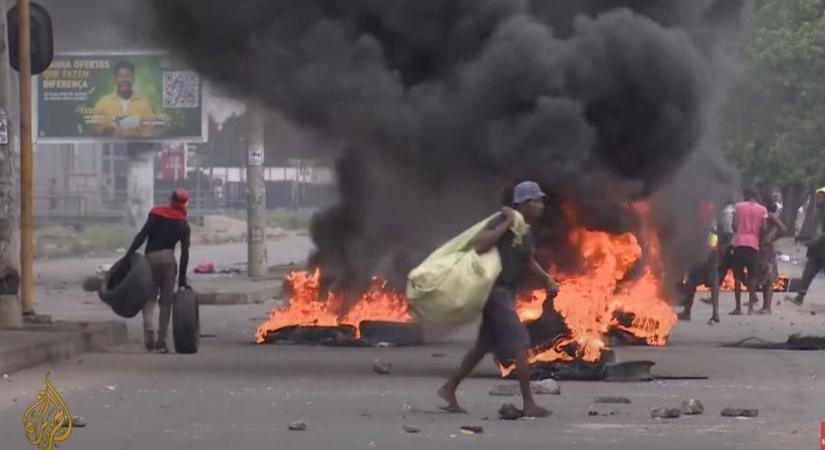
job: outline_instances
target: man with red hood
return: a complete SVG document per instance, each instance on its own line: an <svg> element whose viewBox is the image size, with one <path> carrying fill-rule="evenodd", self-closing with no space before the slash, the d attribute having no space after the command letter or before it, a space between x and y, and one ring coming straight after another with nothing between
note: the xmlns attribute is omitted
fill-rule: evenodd
<svg viewBox="0 0 825 450"><path fill-rule="evenodd" d="M157 351L161 353L168 353L166 339L174 294L174 283L177 275L179 289L189 289L186 276L189 257L190 235L191 231L187 219L188 192L178 188L172 193L170 205L154 207L150 212L147 221L136 237L128 252L127 257L132 255L147 241L145 252L152 269L153 283L152 291L156 297L147 300L143 313L145 344L148 351ZM153 317L156 302L160 304L159 326L156 339L154 328ZM178 273L175 255L175 248L179 242L181 245L180 268Z"/></svg>

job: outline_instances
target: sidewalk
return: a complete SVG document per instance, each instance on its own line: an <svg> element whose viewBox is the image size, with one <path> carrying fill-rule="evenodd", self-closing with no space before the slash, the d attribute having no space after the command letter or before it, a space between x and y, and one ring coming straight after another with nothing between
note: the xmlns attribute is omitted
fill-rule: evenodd
<svg viewBox="0 0 825 450"><path fill-rule="evenodd" d="M68 358L82 352L102 350L108 347L126 343L128 339L126 323L116 321L105 322L56 322L49 324L27 324L21 329L0 329L0 373L6 374L39 364Z"/></svg>

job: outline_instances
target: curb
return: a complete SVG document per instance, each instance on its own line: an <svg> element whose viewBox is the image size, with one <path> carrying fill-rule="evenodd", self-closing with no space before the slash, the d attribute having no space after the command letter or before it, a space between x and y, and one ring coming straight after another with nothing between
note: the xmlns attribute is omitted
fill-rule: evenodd
<svg viewBox="0 0 825 450"><path fill-rule="evenodd" d="M232 305L255 304L262 304L267 302L272 299L277 297L281 289L281 283L277 282L238 291L214 289L215 290L196 288L200 305Z"/></svg>
<svg viewBox="0 0 825 450"><path fill-rule="evenodd" d="M58 322L51 324L28 324L20 329L0 329L0 340L20 345L0 345L0 373L9 373L44 363L65 359L86 351L99 351L111 346L125 344L128 340L127 326L122 322L113 321L109 322Z"/></svg>

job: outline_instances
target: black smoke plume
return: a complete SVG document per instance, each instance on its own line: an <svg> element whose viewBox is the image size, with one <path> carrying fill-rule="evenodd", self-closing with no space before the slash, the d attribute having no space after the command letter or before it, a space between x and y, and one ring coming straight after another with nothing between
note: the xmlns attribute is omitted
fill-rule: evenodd
<svg viewBox="0 0 825 450"><path fill-rule="evenodd" d="M586 227L609 231L633 231L639 220L627 205L635 200L650 199L669 262L687 264L702 237L694 215L698 201L719 195L733 177L725 165L715 139L716 107L730 79L730 55L741 29L747 2L736 0L150 0L159 34L197 69L236 94L281 111L296 122L347 143L337 167L341 203L317 217L311 231L317 250L312 259L338 287L355 289L373 274L398 279L440 241L498 208L502 193L517 180L537 179L552 196L545 239L563 241L565 223L560 218L560 203L574 205Z"/></svg>

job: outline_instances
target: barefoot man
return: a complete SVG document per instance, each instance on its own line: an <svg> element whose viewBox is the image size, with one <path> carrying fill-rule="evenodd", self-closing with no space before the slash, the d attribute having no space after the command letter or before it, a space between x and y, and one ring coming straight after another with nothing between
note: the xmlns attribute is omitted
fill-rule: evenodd
<svg viewBox="0 0 825 450"><path fill-rule="evenodd" d="M475 238L474 248L480 255L497 248L501 258L502 270L486 303L482 316L482 322L477 339L473 347L465 356L460 367L439 390L439 396L447 402L446 411L456 413L466 412L459 406L456 396L456 390L463 379L467 377L487 353L492 353L501 361L514 361L523 399L524 415L530 417L546 417L550 412L535 403L530 388L528 355L529 339L527 329L520 321L515 309L516 286L526 272L530 271L545 281L549 298L555 297L559 289L552 277L534 259L532 237L529 232L518 244L511 229L516 214L512 208L503 208L502 213L491 220L485 229ZM544 215L544 194L537 182L525 181L514 188L513 206L529 224L537 224Z"/></svg>

